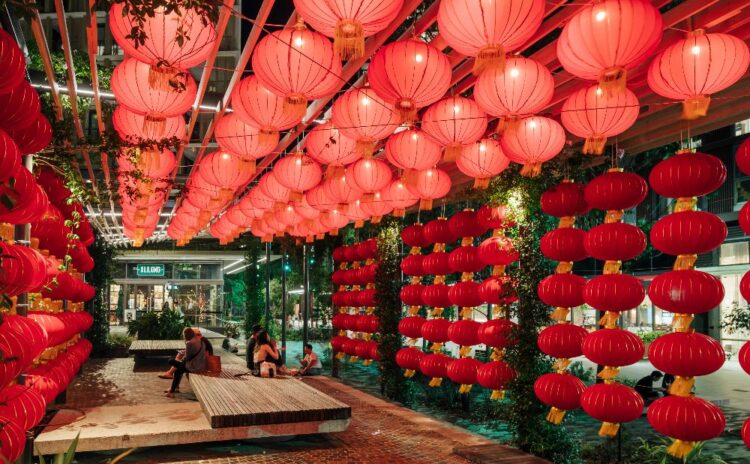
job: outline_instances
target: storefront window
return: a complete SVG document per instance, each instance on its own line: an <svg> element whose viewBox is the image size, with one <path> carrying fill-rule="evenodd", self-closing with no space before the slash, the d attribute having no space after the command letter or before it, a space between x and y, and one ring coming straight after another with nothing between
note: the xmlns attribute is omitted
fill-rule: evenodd
<svg viewBox="0 0 750 464"><path fill-rule="evenodd" d="M198 279L221 279L220 268L219 264L186 263L175 263L174 268L174 278L179 280Z"/></svg>

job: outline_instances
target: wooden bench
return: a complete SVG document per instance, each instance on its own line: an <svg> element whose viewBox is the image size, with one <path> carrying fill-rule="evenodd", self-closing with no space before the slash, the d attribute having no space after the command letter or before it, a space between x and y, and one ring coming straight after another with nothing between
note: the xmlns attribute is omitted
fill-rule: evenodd
<svg viewBox="0 0 750 464"><path fill-rule="evenodd" d="M189 379L191 387L197 398L212 428L252 426L275 424L345 420L351 418L351 407L307 385L298 379L289 377L279 377L270 379L254 377L241 365L226 365L220 375L209 375L191 374Z"/></svg>
<svg viewBox="0 0 750 464"><path fill-rule="evenodd" d="M185 348L185 341L181 340L134 340L129 347L129 353L135 355L136 358L144 358L150 356L175 356L177 351Z"/></svg>

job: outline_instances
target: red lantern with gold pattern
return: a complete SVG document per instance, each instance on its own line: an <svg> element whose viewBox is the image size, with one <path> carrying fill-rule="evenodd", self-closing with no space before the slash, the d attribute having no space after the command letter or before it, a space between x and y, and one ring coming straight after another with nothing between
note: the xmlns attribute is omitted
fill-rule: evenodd
<svg viewBox="0 0 750 464"><path fill-rule="evenodd" d="M5 415L0 415L0 456L10 462L14 462L19 459L25 447L26 441L25 431L18 420Z"/></svg>

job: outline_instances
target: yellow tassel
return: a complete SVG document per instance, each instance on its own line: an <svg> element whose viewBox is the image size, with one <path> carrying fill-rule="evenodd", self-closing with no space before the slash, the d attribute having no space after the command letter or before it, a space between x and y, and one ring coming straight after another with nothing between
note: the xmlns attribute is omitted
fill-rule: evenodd
<svg viewBox="0 0 750 464"><path fill-rule="evenodd" d="M490 179L491 178L476 178L473 185L474 189L481 190L485 190L489 187Z"/></svg>
<svg viewBox="0 0 750 464"><path fill-rule="evenodd" d="M568 358L558 358L554 364L552 365L552 369L558 372L562 372L566 370L571 363L571 360Z"/></svg>
<svg viewBox="0 0 750 464"><path fill-rule="evenodd" d="M598 324L607 328L617 328L617 322L619 318L619 313L608 311L599 319Z"/></svg>
<svg viewBox="0 0 750 464"><path fill-rule="evenodd" d="M603 422L598 433L599 436L612 438L616 436L618 432L620 424L619 423Z"/></svg>
<svg viewBox="0 0 750 464"><path fill-rule="evenodd" d="M525 177L538 177L541 173L542 163L530 163L524 164L522 170L521 168L520 174Z"/></svg>
<svg viewBox="0 0 750 464"><path fill-rule="evenodd" d="M556 267L555 272L555 273L560 274L566 274L571 272L573 267L573 262L567 262L561 261L561 263L560 261Z"/></svg>
<svg viewBox="0 0 750 464"><path fill-rule="evenodd" d="M556 307L555 309L550 316L550 319L555 321L562 322L566 320L570 312L570 308L560 307Z"/></svg>
<svg viewBox="0 0 750 464"><path fill-rule="evenodd" d="M420 309L420 306L410 306L408 310L409 314L410 315L412 316L417 315Z"/></svg>
<svg viewBox="0 0 750 464"><path fill-rule="evenodd" d="M435 307L431 312L431 315L434 317L441 317L444 311L444 308L439 307Z"/></svg>
<svg viewBox="0 0 750 464"><path fill-rule="evenodd" d="M474 274L473 272L463 272L461 275L461 281L464 282L468 282L473 280Z"/></svg>
<svg viewBox="0 0 750 464"><path fill-rule="evenodd" d="M433 207L433 199L429 198L430 199L421 199L420 202L420 210L424 211L431 210Z"/></svg>
<svg viewBox="0 0 750 464"><path fill-rule="evenodd" d="M455 162L455 161L461 153L463 149L463 145L458 143L453 143L445 147L443 159L444 162Z"/></svg>
<svg viewBox="0 0 750 464"><path fill-rule="evenodd" d="M336 358L339 359L343 359L345 355L345 353L343 352L337 352L336 354Z"/></svg>
<svg viewBox="0 0 750 464"><path fill-rule="evenodd" d="M503 349L497 348L493 348L493 350L490 356L490 360L493 361L500 361L504 358L504 354L505 350Z"/></svg>
<svg viewBox="0 0 750 464"><path fill-rule="evenodd" d="M697 259L697 255L693 254L689 255L678 255L673 266L673 270L690 270L694 268Z"/></svg>
<svg viewBox="0 0 750 464"><path fill-rule="evenodd" d="M443 243L436 243L433 247L433 252L438 253L436 252L441 252L445 251L445 244Z"/></svg>
<svg viewBox="0 0 750 464"><path fill-rule="evenodd" d="M674 381L671 385L669 389L669 394L676 396L685 397L690 396L690 392L694 386L695 381L694 377L686 377L676 376Z"/></svg>
<svg viewBox="0 0 750 464"><path fill-rule="evenodd" d="M505 265L495 265L494 267L493 265L492 275L495 276L503 276L505 273Z"/></svg>
<svg viewBox="0 0 750 464"><path fill-rule="evenodd" d="M601 76L599 82L600 87L610 95L616 95L622 93L626 87L627 79L627 70L622 67L614 66L616 67L609 68L604 71Z"/></svg>
<svg viewBox="0 0 750 464"><path fill-rule="evenodd" d="M421 247L411 247L409 254L412 255L416 255L421 254Z"/></svg>
<svg viewBox="0 0 750 464"><path fill-rule="evenodd" d="M350 356L349 361L352 362L357 362L359 358L357 357L359 356Z"/></svg>
<svg viewBox="0 0 750 464"><path fill-rule="evenodd" d="M710 105L711 99L710 95L702 95L686 99L682 102L683 108L681 118L687 120L694 120L706 116Z"/></svg>
<svg viewBox="0 0 750 464"><path fill-rule="evenodd" d="M472 351L472 347L470 346L461 346L459 351L460 357L469 357Z"/></svg>
<svg viewBox="0 0 750 464"><path fill-rule="evenodd" d="M621 261L607 260L604 265L603 272L603 274L618 274L620 271L622 263Z"/></svg>
<svg viewBox="0 0 750 464"><path fill-rule="evenodd" d="M430 350L434 352L438 352L442 350L443 343L436 343L438 342L431 344Z"/></svg>
<svg viewBox="0 0 750 464"><path fill-rule="evenodd" d="M607 138L608 137L602 136L593 136L585 139L584 145L582 151L583 154L598 156L602 154L604 150Z"/></svg>
<svg viewBox="0 0 750 464"><path fill-rule="evenodd" d="M461 318L466 319L470 319L474 309L473 307L462 307L460 311L460 314Z"/></svg>
<svg viewBox="0 0 750 464"><path fill-rule="evenodd" d="M621 222L624 214L624 210L608 210L605 215L604 222L608 224L611 223Z"/></svg>
<svg viewBox="0 0 750 464"><path fill-rule="evenodd" d="M697 203L697 197L682 197L678 198L673 208L673 212L677 212L690 211L694 210ZM690 153L689 150L685 152ZM681 150L678 154L682 152Z"/></svg>
<svg viewBox="0 0 750 464"><path fill-rule="evenodd" d="M371 364L371 360L369 359L365 360L363 362L364 367L365 366L369 366Z"/></svg>
<svg viewBox="0 0 750 464"><path fill-rule="evenodd" d="M392 213L391 213L393 217L396 217L401 218L405 217L405 212L406 212L405 208L397 208L395 209L394 209Z"/></svg>
<svg viewBox="0 0 750 464"><path fill-rule="evenodd" d="M435 276L433 283L437 285L440 284L444 284L445 282L445 277L447 276Z"/></svg>
<svg viewBox="0 0 750 464"><path fill-rule="evenodd" d="M505 391L503 390L493 390L490 397L491 400L499 401L504 399L505 397Z"/></svg>
<svg viewBox="0 0 750 464"><path fill-rule="evenodd" d="M561 423L564 418L566 411L562 410L552 407L547 415L546 420L551 423L557 425Z"/></svg>
<svg viewBox="0 0 750 464"><path fill-rule="evenodd" d="M363 27L360 22L347 19L342 19L336 24L334 32L334 47L336 51L340 56L342 60L347 60L360 58L364 55L365 47Z"/></svg>
<svg viewBox="0 0 750 464"><path fill-rule="evenodd" d="M301 119L305 116L307 108L307 100L305 96L300 94L290 94L285 97L283 105L283 108L296 118Z"/></svg>
<svg viewBox="0 0 750 464"><path fill-rule="evenodd" d="M276 146L279 141L279 132L273 129L261 128L259 131L258 140L259 144L263 146Z"/></svg>
<svg viewBox="0 0 750 464"><path fill-rule="evenodd" d="M695 443L676 439L667 449L667 453L676 458L680 459L684 459L691 452L694 447Z"/></svg>
<svg viewBox="0 0 750 464"><path fill-rule="evenodd" d="M480 49L475 58L473 69L473 73L476 77L487 69L496 69L501 72L505 69L505 52L502 45L486 45Z"/></svg>
<svg viewBox="0 0 750 464"><path fill-rule="evenodd" d="M471 246L473 245L473 237L463 237L461 240L461 245L462 247Z"/></svg>
<svg viewBox="0 0 750 464"><path fill-rule="evenodd" d="M604 368L597 376L598 377L605 380L610 380L615 378L620 373L620 367L606 366Z"/></svg>
<svg viewBox="0 0 750 464"><path fill-rule="evenodd" d="M689 332L691 324L694 318L694 316L687 314L674 314L672 324L673 330L676 332Z"/></svg>
<svg viewBox="0 0 750 464"><path fill-rule="evenodd" d="M459 389L459 394L466 394L470 393L472 386L471 384L462 384Z"/></svg>
<svg viewBox="0 0 750 464"><path fill-rule="evenodd" d="M429 383L429 386L432 387L437 387L441 386L443 378L432 378Z"/></svg>
<svg viewBox="0 0 750 464"><path fill-rule="evenodd" d="M142 128L145 133L153 134L155 137L159 137L163 135L166 127L166 117L157 115L149 113L144 117L144 120Z"/></svg>
<svg viewBox="0 0 750 464"><path fill-rule="evenodd" d="M414 376L415 372L415 370L410 369L406 369L404 373L404 377L408 378L412 378Z"/></svg>
<svg viewBox="0 0 750 464"><path fill-rule="evenodd" d="M395 107L397 113L400 117L402 123L414 123L417 119L417 108L413 100L406 98L400 100L396 102Z"/></svg>
<svg viewBox="0 0 750 464"><path fill-rule="evenodd" d="M571 228L574 226L575 222L575 216L566 216L560 218L558 224L558 228Z"/></svg>

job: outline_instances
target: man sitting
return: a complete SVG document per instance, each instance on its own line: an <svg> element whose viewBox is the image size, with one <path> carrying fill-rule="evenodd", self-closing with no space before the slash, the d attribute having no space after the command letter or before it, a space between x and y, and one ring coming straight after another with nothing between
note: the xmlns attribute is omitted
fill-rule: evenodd
<svg viewBox="0 0 750 464"><path fill-rule="evenodd" d="M663 376L662 372L654 370L651 374L640 379L636 384L635 389L643 398L645 404L647 405L659 398L659 394L654 387L652 383L659 381Z"/></svg>
<svg viewBox="0 0 750 464"><path fill-rule="evenodd" d="M303 349L304 357L301 361L301 367L297 373L297 375L318 375L322 374L322 365L317 354L313 350L313 346L309 343L305 344Z"/></svg>

